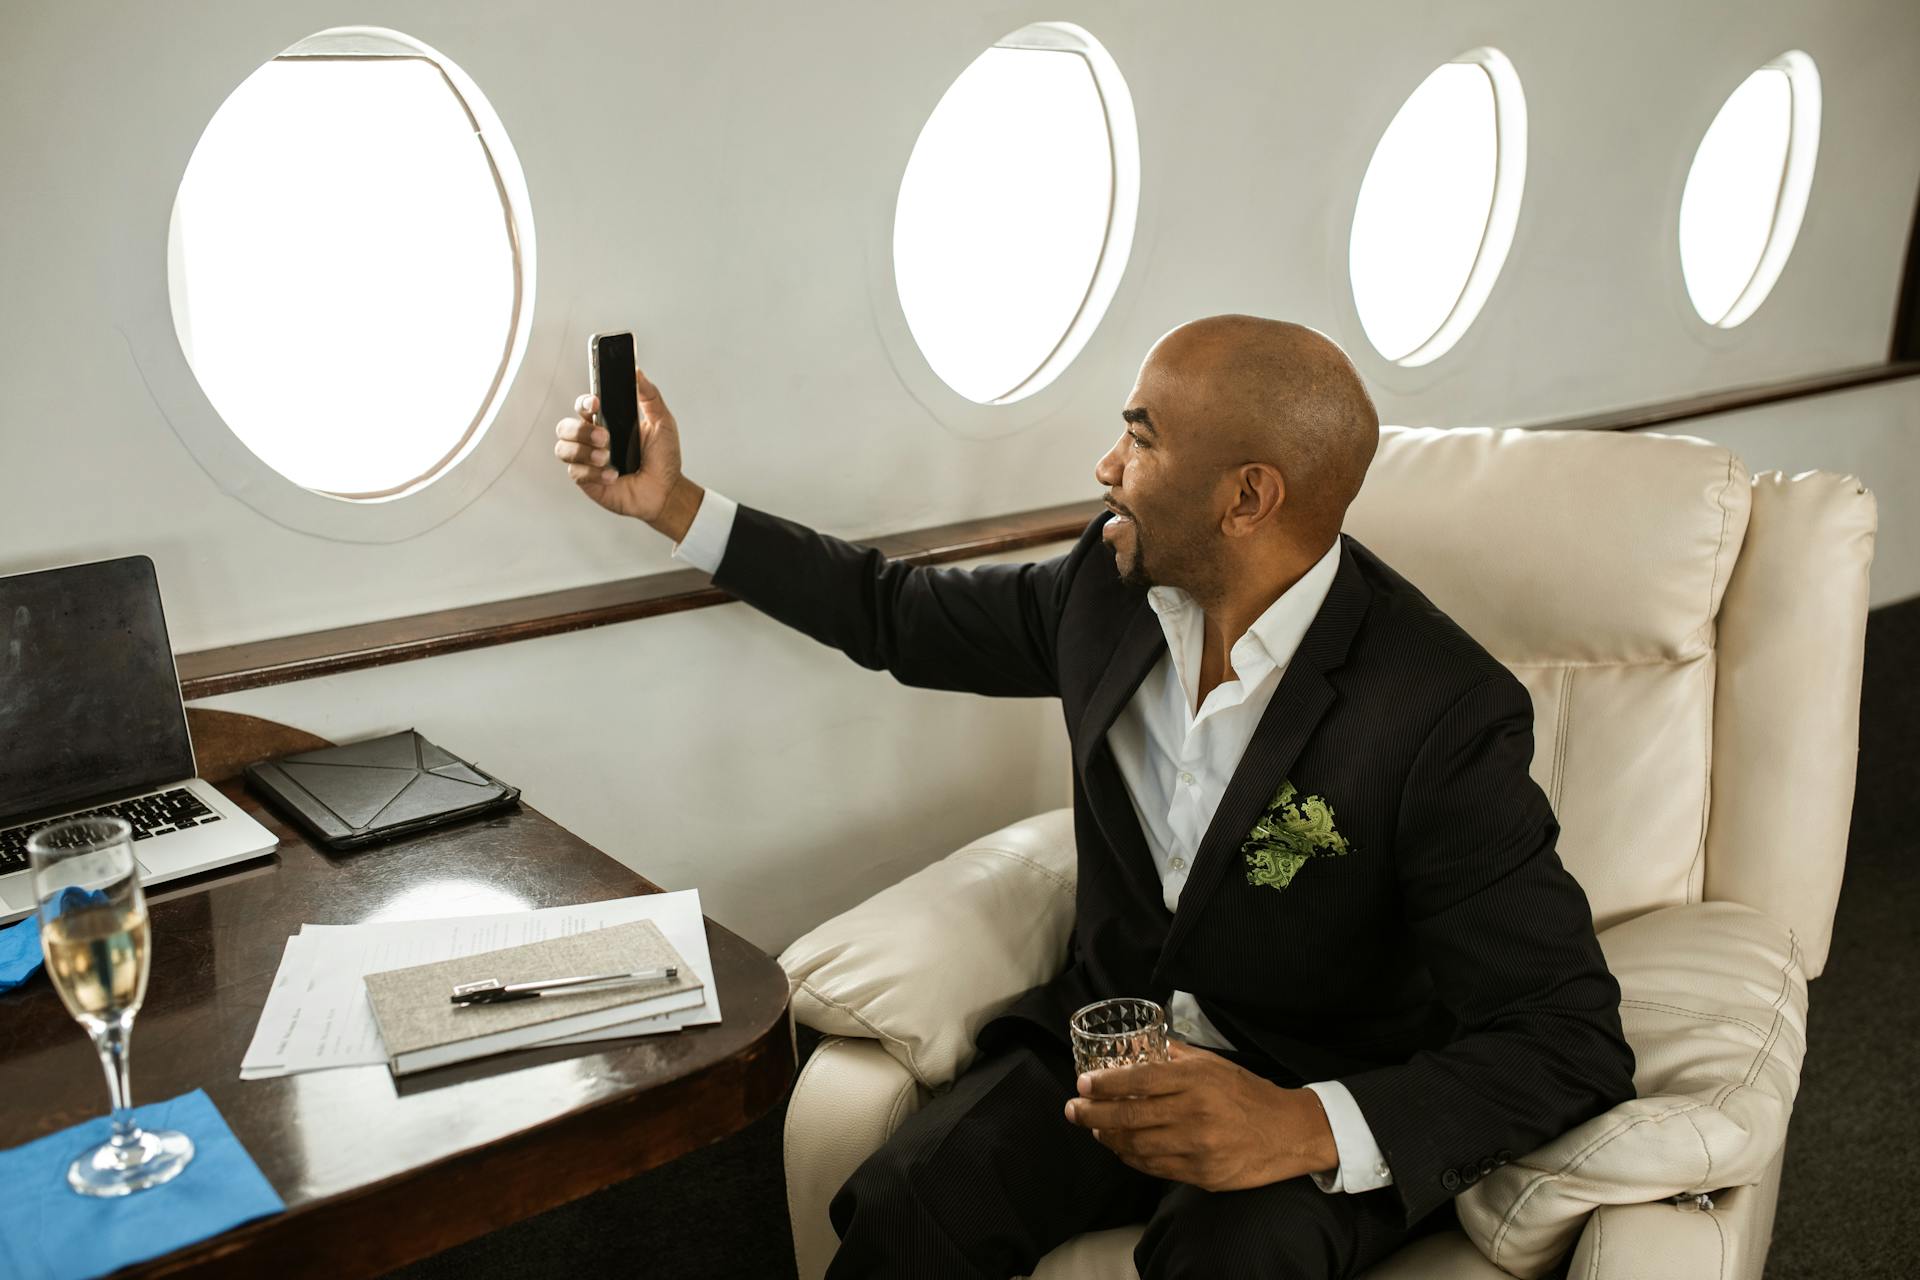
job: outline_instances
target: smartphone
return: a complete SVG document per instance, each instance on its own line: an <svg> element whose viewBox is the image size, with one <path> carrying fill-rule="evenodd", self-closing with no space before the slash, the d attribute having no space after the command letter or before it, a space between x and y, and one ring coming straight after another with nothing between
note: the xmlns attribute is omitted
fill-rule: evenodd
<svg viewBox="0 0 1920 1280"><path fill-rule="evenodd" d="M633 474L641 469L641 452L636 384L636 358L633 336L630 331L595 333L590 339L590 391L600 403L595 423L608 429L610 464L622 475Z"/></svg>

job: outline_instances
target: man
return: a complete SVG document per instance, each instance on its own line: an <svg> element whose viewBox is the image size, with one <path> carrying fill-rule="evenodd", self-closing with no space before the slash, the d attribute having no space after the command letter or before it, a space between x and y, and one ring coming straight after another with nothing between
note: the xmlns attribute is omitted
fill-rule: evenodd
<svg viewBox="0 0 1920 1280"><path fill-rule="evenodd" d="M974 1277L1026 1274L1049 1249L1083 1231L1147 1220L1134 1260L1142 1276L1336 1277L1361 1272L1414 1235L1452 1225L1451 1197L1484 1173L1633 1095L1633 1060L1585 895L1554 852L1559 825L1531 776L1532 703L1515 677L1340 525L1378 446L1377 412L1344 352L1310 328L1250 317L1221 315L1175 328L1150 351L1121 416L1126 430L1094 469L1109 506L1068 553L1045 563L966 570L909 568L705 492L681 473L677 424L642 374L644 470L624 478L611 471L590 396L559 426L556 452L581 490L608 509L645 520L740 599L910 685L1061 699L1072 744L1079 885L1066 968L981 1031L978 1060L855 1171L829 1209L842 1240L830 1276ZM1181 1035L1170 1062L1074 1076L1066 1029L1074 1009L1115 994L1158 1000Z"/></svg>

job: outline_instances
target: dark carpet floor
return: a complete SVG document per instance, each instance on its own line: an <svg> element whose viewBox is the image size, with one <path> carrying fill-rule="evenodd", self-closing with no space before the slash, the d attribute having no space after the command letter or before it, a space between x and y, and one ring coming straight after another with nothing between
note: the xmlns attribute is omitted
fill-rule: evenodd
<svg viewBox="0 0 1920 1280"><path fill-rule="evenodd" d="M1792 1125L1767 1280L1877 1280L1920 1275L1920 1068L1920 872L1914 856L1920 798L1920 599L1876 610L1868 621L1857 789L1847 867L1827 969L1811 986L1809 1045ZM668 1280L736 1277L772 1280L795 1276L781 1172L782 1105L736 1136L651 1173L403 1269L398 1280L491 1280L495 1277L645 1276ZM802 1054L813 1042L803 1027Z"/></svg>
<svg viewBox="0 0 1920 1280"><path fill-rule="evenodd" d="M1791 1124L1773 1244L1766 1271L1767 1280L1858 1280L1920 1276L1920 1088L1914 1051L1920 1047L1920 866L1915 857L1920 816L1920 599L1878 609L1868 616L1857 783L1846 869L1827 967L1810 985L1808 1050Z"/></svg>

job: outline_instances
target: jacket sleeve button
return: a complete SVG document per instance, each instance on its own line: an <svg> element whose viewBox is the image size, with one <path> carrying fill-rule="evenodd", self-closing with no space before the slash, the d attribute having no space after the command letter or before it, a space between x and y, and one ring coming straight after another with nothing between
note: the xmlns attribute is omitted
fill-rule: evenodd
<svg viewBox="0 0 1920 1280"><path fill-rule="evenodd" d="M1507 1149L1501 1149L1496 1153L1496 1157L1500 1162L1504 1163L1512 1159L1512 1152Z"/></svg>
<svg viewBox="0 0 1920 1280"><path fill-rule="evenodd" d="M1442 1173L1441 1181L1443 1188L1450 1192L1458 1189L1461 1182L1460 1176L1456 1170L1449 1168Z"/></svg>
<svg viewBox="0 0 1920 1280"><path fill-rule="evenodd" d="M1478 1175L1484 1176L1490 1173L1496 1167L1498 1162L1492 1157L1482 1158L1478 1166Z"/></svg>

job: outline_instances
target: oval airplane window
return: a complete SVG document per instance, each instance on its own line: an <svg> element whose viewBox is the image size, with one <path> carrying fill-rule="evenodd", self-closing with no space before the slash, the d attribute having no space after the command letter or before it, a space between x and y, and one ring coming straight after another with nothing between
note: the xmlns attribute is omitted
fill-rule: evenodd
<svg viewBox="0 0 1920 1280"><path fill-rule="evenodd" d="M1698 147L1681 199L1678 232L1681 267L1689 297L1701 318L1718 327L1732 328L1750 317L1770 292L1791 253L1807 204L1818 147L1821 105L1819 75L1809 55L1794 50L1751 74L1723 104Z"/></svg>
<svg viewBox="0 0 1920 1280"><path fill-rule="evenodd" d="M1070 23L1039 23L1013 33L979 56L950 86L923 127L905 168L895 209L893 255L896 288L909 329L929 365L948 387L978 404L1005 404L1027 397L1052 381L1082 349L1112 298L1128 257L1138 199L1138 144L1127 87L1112 59L1088 33Z"/></svg>
<svg viewBox="0 0 1920 1280"><path fill-rule="evenodd" d="M210 120L185 170L171 221L169 287L176 334L193 373L220 417L257 458L306 489L345 499L388 499L428 484L471 447L497 410L521 328L530 320L516 212L507 199L494 149L513 162L505 136L484 131L440 55L395 34L356 29L312 36L263 65L236 88Z"/></svg>
<svg viewBox="0 0 1920 1280"><path fill-rule="evenodd" d="M1349 269L1356 309L1366 335L1381 355L1406 367L1428 364L1454 345L1483 307L1510 247L1524 185L1526 158L1526 111L1519 79L1509 60L1496 50L1480 48L1437 68L1409 97L1381 137L1360 185L1350 240Z"/></svg>

